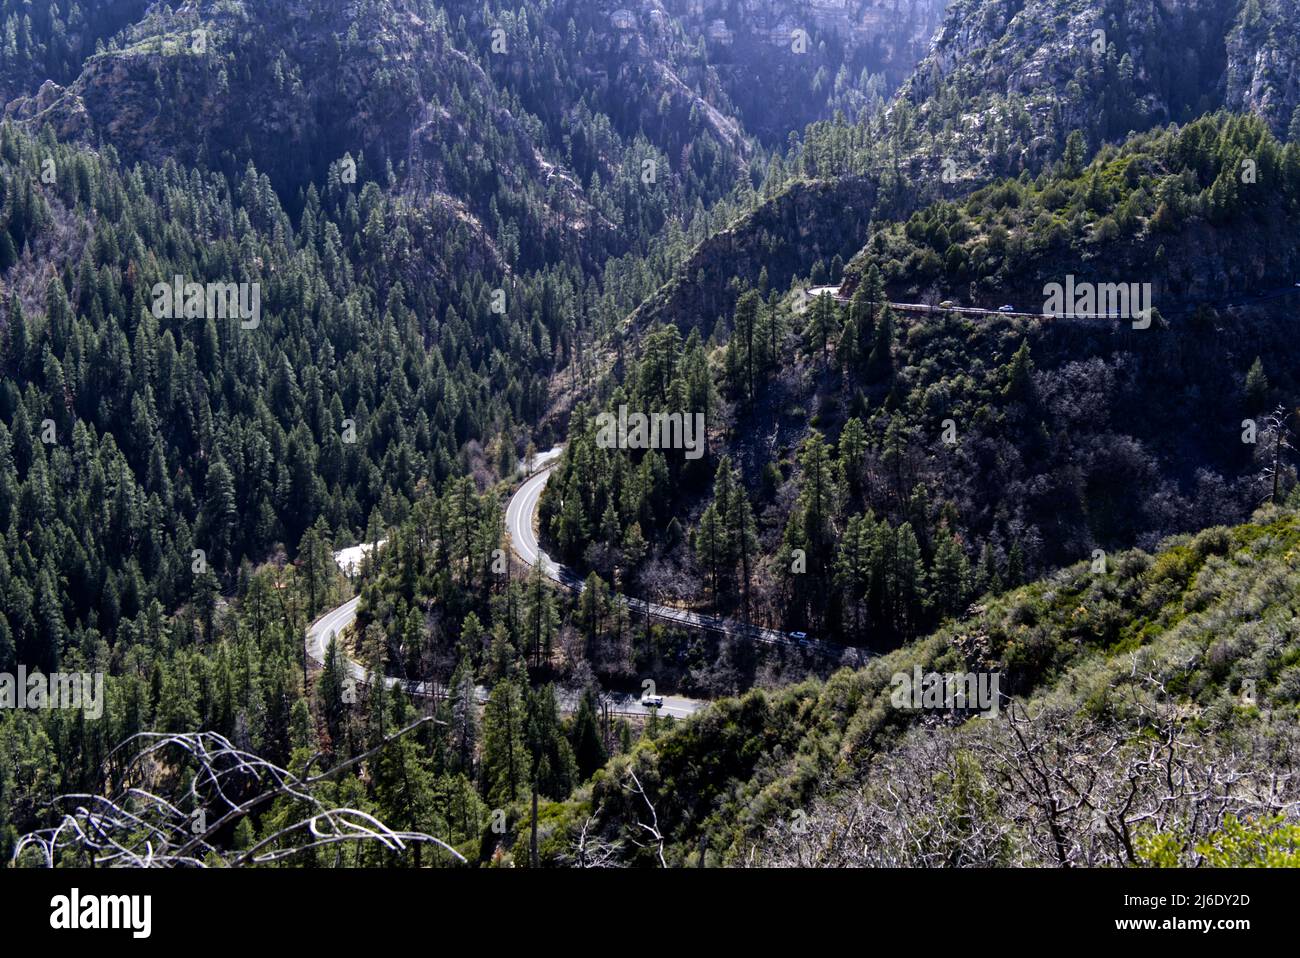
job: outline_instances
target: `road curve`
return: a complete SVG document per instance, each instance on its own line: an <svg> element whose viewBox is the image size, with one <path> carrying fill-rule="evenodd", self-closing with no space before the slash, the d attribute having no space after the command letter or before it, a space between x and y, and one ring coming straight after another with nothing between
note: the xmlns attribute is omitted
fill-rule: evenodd
<svg viewBox="0 0 1300 958"><path fill-rule="evenodd" d="M547 466L520 486L508 503L505 515L506 528L517 556L530 567L541 563L544 575L569 587L581 588L581 578L571 570L553 561L540 547L534 528L534 521L542 492L554 466Z"/></svg>
<svg viewBox="0 0 1300 958"><path fill-rule="evenodd" d="M535 473L518 488L507 505L505 520L515 554L529 567L539 564L547 577L568 589L581 592L584 580L577 572L551 559L540 546L534 526L542 492L564 448L559 445L535 456L531 464ZM773 645L796 646L839 658L843 664L860 664L873 655L865 650L805 637L800 633L789 633L648 602L642 599L623 597L629 608L648 617L680 625L731 635L747 635L756 641ZM1030 312L993 310L956 305L945 309L935 305L919 303L889 302L889 306L897 312L931 314L946 312L970 316L989 316L1043 320L1089 320L1118 321L1121 317L1106 315L1083 315L1056 316ZM841 304L850 300L839 292L840 286L819 286L806 290L805 310L818 295L829 294ZM1300 293L1300 282L1291 287L1278 288L1256 294L1235 305ZM692 703L695 701L666 698L664 710L673 715L668 702ZM629 698L630 703L639 705L637 700Z"/></svg>
<svg viewBox="0 0 1300 958"><path fill-rule="evenodd" d="M339 635L355 621L360 596L357 596L323 615L308 627L306 635L307 654L316 664L324 665L329 640ZM360 665L345 657L345 661L349 674L359 681L366 681L366 672Z"/></svg>
<svg viewBox="0 0 1300 958"><path fill-rule="evenodd" d="M306 656L323 667L330 640L339 636L355 622L360 597L356 596L322 615L308 626L305 635ZM647 716L654 710L643 705L636 697L623 693L605 693L600 697L614 715ZM666 695L658 711L660 715L685 718L704 708L709 701ZM429 683L390 677L384 679L385 685L391 689L400 685L408 694L419 697L443 696L446 691ZM581 700L581 692L557 687L556 694L560 711L570 714L577 711ZM359 556L359 546L335 552L335 562L349 575L354 574ZM358 684L366 684L369 679L368 672L359 664L344 655L343 660L349 677ZM548 469L563 450L562 445L534 457L534 463ZM481 685L475 688L475 699L481 704L487 701L490 691ZM527 529L531 536L531 520ZM540 497L540 484L536 492Z"/></svg>
<svg viewBox="0 0 1300 958"><path fill-rule="evenodd" d="M718 617L648 602L642 599L626 597L622 600L635 612L666 622L723 634L747 636L760 643L804 648L839 658L847 664L857 664L869 657L862 650ZM540 563L544 574L549 578L567 588L581 592L584 579L573 570L552 560L540 546L534 527L536 513L542 492L554 466L548 465L521 486L508 503L506 511L506 524L515 553L523 563L531 567Z"/></svg>

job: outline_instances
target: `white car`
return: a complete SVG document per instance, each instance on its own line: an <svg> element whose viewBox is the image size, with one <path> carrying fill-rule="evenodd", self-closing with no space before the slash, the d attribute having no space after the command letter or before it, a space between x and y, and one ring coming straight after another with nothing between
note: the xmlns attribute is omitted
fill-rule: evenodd
<svg viewBox="0 0 1300 958"><path fill-rule="evenodd" d="M664 697L660 695L651 695L647 694L642 696L640 700L641 705L646 708L659 708L663 706L664 702Z"/></svg>

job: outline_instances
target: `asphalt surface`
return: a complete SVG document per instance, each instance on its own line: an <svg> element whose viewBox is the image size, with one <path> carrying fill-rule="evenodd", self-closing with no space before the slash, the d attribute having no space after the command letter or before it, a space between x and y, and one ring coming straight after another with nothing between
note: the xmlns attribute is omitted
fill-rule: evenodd
<svg viewBox="0 0 1300 958"><path fill-rule="evenodd" d="M1058 321L1131 322L1132 318L1109 314L1091 314L1079 313L1055 314L1014 310L1007 311L957 305L945 308L932 304L896 302L887 302L895 312L931 314L948 313L970 316L1016 317L1051 322ZM1173 312L1161 312L1166 319L1190 315L1201 305L1213 305L1216 309L1228 310L1286 296L1300 295L1300 282L1289 286L1276 287L1247 294L1236 294L1229 300L1201 303ZM840 294L840 287L828 285L808 288L802 311L806 311L819 295L830 294L836 303L845 304L850 302L850 297Z"/></svg>
<svg viewBox="0 0 1300 958"><path fill-rule="evenodd" d="M308 627L305 637L307 655L318 664L323 666L330 639L339 636L355 622L359 600L358 596L325 613ZM655 707L643 705L637 697L620 693L603 693L602 700L615 715L647 716L655 711ZM657 707L660 715L684 718L707 706L708 701L664 694L662 706ZM408 694L419 697L444 696L446 689L435 687L429 683L385 677L385 684L388 688L403 687ZM359 558L369 546L338 550L334 559L347 574L354 574ZM581 694L578 690L557 689L557 701L562 712L574 713L580 705ZM344 662L349 676L358 684L365 684L370 680L367 672L361 665L345 657ZM564 447L556 447L535 457L535 464L548 470ZM479 704L487 702L490 690L479 685L474 691ZM519 498L517 492L512 504ZM536 492L540 496L540 484Z"/></svg>

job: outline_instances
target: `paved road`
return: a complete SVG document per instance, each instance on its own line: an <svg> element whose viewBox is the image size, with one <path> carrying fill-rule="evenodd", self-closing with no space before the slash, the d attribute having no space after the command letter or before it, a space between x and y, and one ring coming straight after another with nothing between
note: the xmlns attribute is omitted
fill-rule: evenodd
<svg viewBox="0 0 1300 958"><path fill-rule="evenodd" d="M849 664L863 661L867 656L861 650L784 632L650 602L637 598L624 598L625 602L634 612L671 623L731 635L745 635L764 644L795 646L833 656ZM515 553L526 565L533 566L540 563L546 576L565 587L580 592L583 587L583 579L571 569L556 562L545 553L538 542L534 526L537 507L553 466L548 466L522 485L508 503L505 520Z"/></svg>
<svg viewBox="0 0 1300 958"><path fill-rule="evenodd" d="M564 445L557 445L549 450L535 454L530 462L520 462L517 471L520 476L531 474L543 469L557 460L564 450Z"/></svg>
<svg viewBox="0 0 1300 958"><path fill-rule="evenodd" d="M1117 315L1093 314L1076 314L1058 315L1011 310L990 309L957 305L943 308L935 304L898 302L886 301L886 305L896 312L929 314L950 313L968 316L991 316L1005 318L1023 318L1049 321L1057 319L1067 320L1111 320L1118 321L1125 318ZM839 293L840 286L817 286L808 289L802 308L797 312L805 312L820 295L830 295L836 303L845 304L851 302L850 297Z"/></svg>
<svg viewBox="0 0 1300 958"><path fill-rule="evenodd" d="M945 309L935 304L895 302L887 302L895 312L931 314L952 313L969 316L987 316L1025 318L1047 322L1060 321L1095 321L1128 322L1133 318L1110 314L1086 314L1082 313L1054 314L1039 312L1005 311L957 305ZM1277 287L1248 294L1236 294L1231 301L1224 300L1213 303L1200 303L1177 312L1162 313L1167 319L1192 314L1200 305L1213 305L1219 309L1227 310L1285 296L1300 295L1300 282L1291 286ZM800 312L806 311L819 295L828 294L838 303L845 304L850 302L850 297L841 294L839 285L814 286L806 290L806 298Z"/></svg>
<svg viewBox="0 0 1300 958"><path fill-rule="evenodd" d="M508 503L505 515L506 528L510 535L515 552L524 563L530 567L541 563L544 572L548 577L569 587L581 588L582 580L574 572L555 562L540 548L534 528L535 519L542 492L554 466L549 465L520 486Z"/></svg>
<svg viewBox="0 0 1300 958"><path fill-rule="evenodd" d="M323 665L330 639L340 634L355 621L359 600L357 596L340 606L324 614L308 627L306 635L307 654L315 662ZM365 670L358 664L349 659L345 659L349 674L359 681L364 682L366 678Z"/></svg>
<svg viewBox="0 0 1300 958"><path fill-rule="evenodd" d="M305 638L307 655L315 662L323 665L330 640L344 632L355 621L359 602L359 595L326 613L308 627ZM637 697L619 693L605 693L602 697L614 714L648 716L654 709L642 705ZM707 705L708 701L666 695L658 714L684 719ZM411 695L419 697L444 696L446 691L429 683L385 677L385 685L391 689L400 685ZM577 691L557 688L557 701L562 712L574 713L579 705L582 695ZM344 662L349 676L358 684L367 684L368 672L358 663L345 657ZM346 573L359 554L355 547L335 552L335 560ZM557 448L536 457L543 464L552 463L563 447ZM486 687L478 686L474 691L479 704L487 702L489 691Z"/></svg>
<svg viewBox="0 0 1300 958"><path fill-rule="evenodd" d="M531 466L538 471L521 485L507 504L505 520L515 552L528 567L541 563L544 573L555 582L578 592L583 588L583 580L576 572L552 560L540 547L534 528L541 493L564 448L561 444L535 456ZM861 650L654 603L627 596L623 600L633 612L670 623L730 635L745 635L765 644L798 647L834 656L847 664L861 663L868 655ZM308 627L305 637L306 653L316 663L323 664L330 639L342 634L355 620L360 597L356 597L322 615ZM662 715L684 718L709 705L708 701L666 694L658 711ZM633 695L606 692L603 698L614 714L647 715L653 711ZM387 688L401 686L412 696L443 696L446 690L424 682L384 677ZM360 557L369 550L368 544L337 551L334 560L350 575L355 573ZM556 693L561 710L570 714L578 708L580 693L560 688ZM349 676L361 685L370 679L362 665L344 657ZM488 699L488 689L476 686L476 699L481 703Z"/></svg>

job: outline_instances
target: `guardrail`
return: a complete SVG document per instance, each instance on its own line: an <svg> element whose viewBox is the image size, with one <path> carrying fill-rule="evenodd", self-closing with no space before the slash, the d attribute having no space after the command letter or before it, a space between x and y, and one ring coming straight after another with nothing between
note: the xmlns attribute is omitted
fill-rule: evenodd
<svg viewBox="0 0 1300 958"><path fill-rule="evenodd" d="M946 313L953 313L971 316L988 316L1032 319L1048 322L1056 320L1075 321L1102 321L1121 322L1133 318L1118 315L1077 313L1059 314L993 309L955 305L945 307L938 304L914 303L884 301L873 305L886 305L897 312L931 315ZM850 297L836 293L831 295L835 302L843 305L851 303ZM810 297L816 299L816 293Z"/></svg>

